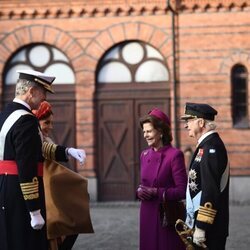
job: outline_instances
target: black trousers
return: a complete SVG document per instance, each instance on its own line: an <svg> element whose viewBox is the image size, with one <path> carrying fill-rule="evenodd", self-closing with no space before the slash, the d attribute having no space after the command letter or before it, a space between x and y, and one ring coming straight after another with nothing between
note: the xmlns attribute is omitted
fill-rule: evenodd
<svg viewBox="0 0 250 250"><path fill-rule="evenodd" d="M71 250L78 236L78 234L74 235L72 235L66 236L66 237L63 242L64 243L60 244L58 249L61 250Z"/></svg>
<svg viewBox="0 0 250 250"><path fill-rule="evenodd" d="M209 250L225 250L226 243L226 239L228 238L224 237L219 237L217 238L210 238L212 239L208 238L207 241L207 243L206 241Z"/></svg>

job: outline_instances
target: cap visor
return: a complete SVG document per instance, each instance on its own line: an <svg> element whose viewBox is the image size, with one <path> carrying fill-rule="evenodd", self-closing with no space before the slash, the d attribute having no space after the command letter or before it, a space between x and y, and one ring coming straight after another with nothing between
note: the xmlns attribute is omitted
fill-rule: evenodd
<svg viewBox="0 0 250 250"><path fill-rule="evenodd" d="M55 92L51 89L46 89L48 92L54 94Z"/></svg>
<svg viewBox="0 0 250 250"><path fill-rule="evenodd" d="M181 116L180 120L186 120L196 118L196 116L188 115L183 115L185 116Z"/></svg>

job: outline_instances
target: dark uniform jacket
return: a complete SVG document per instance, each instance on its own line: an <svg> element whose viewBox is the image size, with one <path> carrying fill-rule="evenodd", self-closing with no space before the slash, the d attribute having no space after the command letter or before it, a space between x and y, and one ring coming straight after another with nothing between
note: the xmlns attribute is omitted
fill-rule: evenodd
<svg viewBox="0 0 250 250"><path fill-rule="evenodd" d="M4 130L3 125L6 119L11 115L16 114L17 109L27 113L20 116L17 120L12 123L8 124L10 128L5 136L0 137L1 149L0 161L15 161L17 165L18 175L14 175L1 173L0 176L0 250L47 250L46 229L45 225L42 230L34 230L30 224L31 219L29 212L40 209L45 221L46 219L43 181L42 176L38 176L38 162L43 163L42 146L42 141L39 130L39 124L37 118L32 114L30 110L20 103L11 102L0 115L0 131ZM47 154L56 159L62 161L66 161L65 147L55 145L51 146L46 145Z"/></svg>
<svg viewBox="0 0 250 250"><path fill-rule="evenodd" d="M206 236L207 240L215 240L219 241L220 237L225 238L228 236L229 212L229 167L227 153L225 146L218 134L219 133L214 132L203 139L196 149L190 164L188 183L188 188L187 192L189 192L191 198L194 203L195 208L195 202L199 202L198 206L198 210L194 211L194 225L206 231ZM189 202L187 199L187 207Z"/></svg>

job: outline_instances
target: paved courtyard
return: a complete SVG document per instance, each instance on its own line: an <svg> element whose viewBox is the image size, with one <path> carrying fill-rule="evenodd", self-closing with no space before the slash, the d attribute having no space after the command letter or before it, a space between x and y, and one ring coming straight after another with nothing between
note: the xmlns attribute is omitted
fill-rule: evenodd
<svg viewBox="0 0 250 250"><path fill-rule="evenodd" d="M73 250L138 250L138 238L139 234L138 230L139 214L139 202L123 203L95 203L91 204L91 216L95 234L80 234L74 246ZM234 250L238 249L243 250L250 250L250 218L249 214L250 210L250 205L246 206L230 206L230 235L227 244L227 250Z"/></svg>

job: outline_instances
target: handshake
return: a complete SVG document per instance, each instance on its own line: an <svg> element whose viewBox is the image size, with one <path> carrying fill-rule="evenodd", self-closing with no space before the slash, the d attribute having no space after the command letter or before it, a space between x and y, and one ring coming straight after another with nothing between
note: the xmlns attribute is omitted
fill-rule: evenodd
<svg viewBox="0 0 250 250"><path fill-rule="evenodd" d="M139 189L138 187L136 194L137 192L137 196L140 200L144 201L142 200L150 200L155 197L156 197L158 192L157 193L157 188L153 187L148 187L141 185L140 184Z"/></svg>

